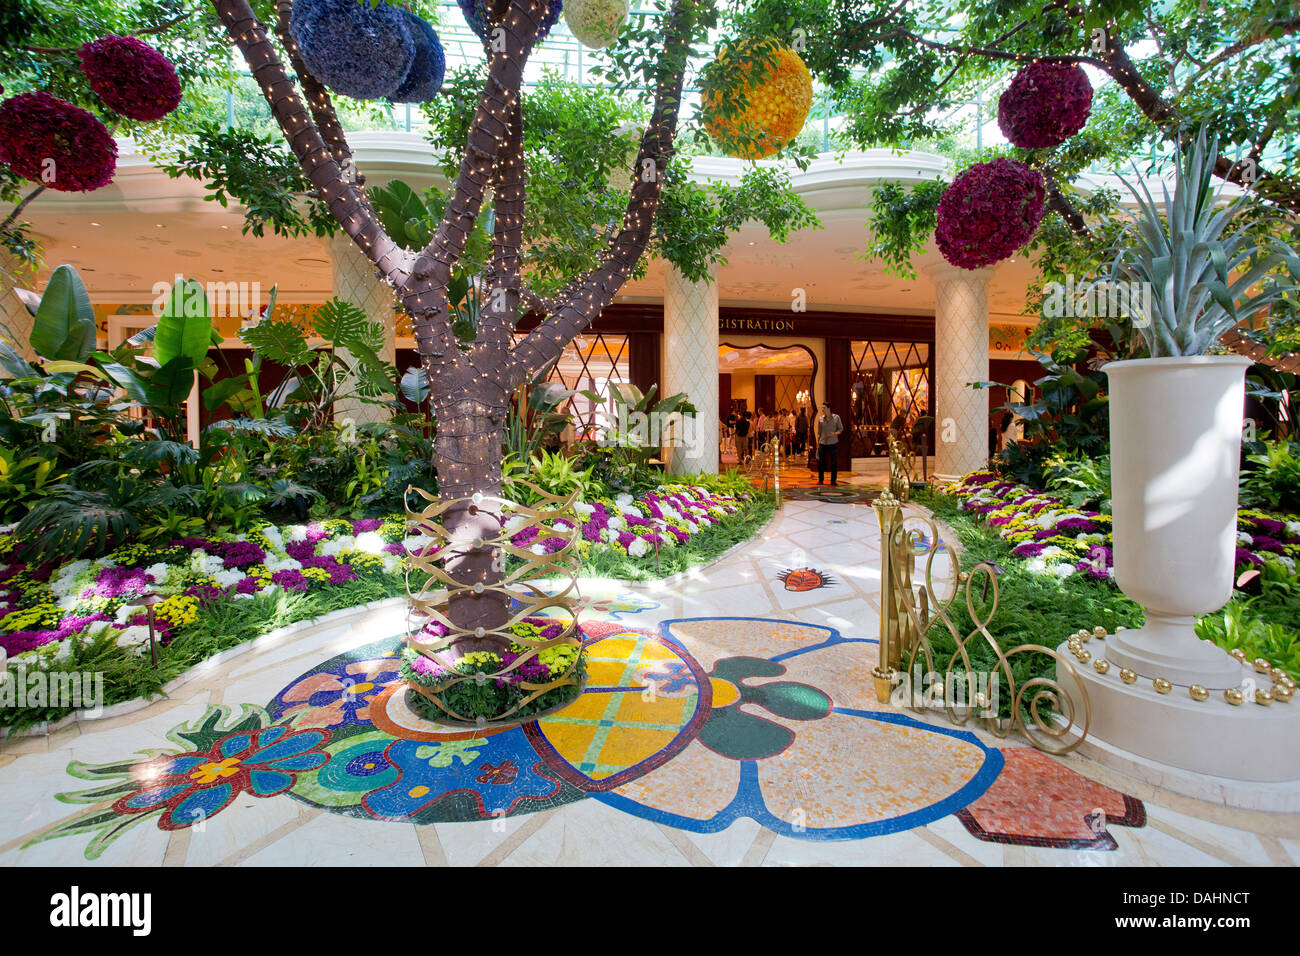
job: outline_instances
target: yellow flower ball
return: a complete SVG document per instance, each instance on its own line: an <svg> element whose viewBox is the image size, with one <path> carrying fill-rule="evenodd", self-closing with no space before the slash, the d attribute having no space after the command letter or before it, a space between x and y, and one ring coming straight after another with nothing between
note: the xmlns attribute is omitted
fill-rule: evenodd
<svg viewBox="0 0 1300 956"><path fill-rule="evenodd" d="M765 63L766 57L750 57L751 44L742 43L722 50L715 64L727 81L727 89L714 88L705 91L702 108L706 128L715 142L730 155L746 159L757 159L772 155L796 137L803 128L812 104L812 84L810 72L798 54L788 47L776 47L771 56L775 62ZM724 117L718 113L730 93L742 97L745 107Z"/></svg>

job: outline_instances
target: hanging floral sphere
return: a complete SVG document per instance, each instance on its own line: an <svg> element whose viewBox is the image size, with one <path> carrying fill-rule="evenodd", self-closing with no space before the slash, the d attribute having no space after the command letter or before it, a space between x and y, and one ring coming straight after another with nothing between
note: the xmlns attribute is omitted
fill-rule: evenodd
<svg viewBox="0 0 1300 956"><path fill-rule="evenodd" d="M134 37L109 35L83 45L78 51L84 72L91 88L108 107L128 119L149 122L161 119L177 108L182 98L181 85L174 65L158 50Z"/></svg>
<svg viewBox="0 0 1300 956"><path fill-rule="evenodd" d="M628 18L629 8L628 0L567 0L564 9L565 20L570 30L583 45L595 49L607 47L616 42Z"/></svg>
<svg viewBox="0 0 1300 956"><path fill-rule="evenodd" d="M1058 145L1082 129L1089 115L1093 96L1092 87L1083 69L1076 64L1041 62L1031 64L1019 71L999 100L998 125L1010 142L1021 148L1048 148Z"/></svg>
<svg viewBox="0 0 1300 956"><path fill-rule="evenodd" d="M501 23L509 6L506 0L457 0L467 23L485 45L490 43L492 29ZM551 0L538 31L536 41L541 43L558 20L562 9L562 0Z"/></svg>
<svg viewBox="0 0 1300 956"><path fill-rule="evenodd" d="M445 74L445 54L437 34L429 24L418 16L403 10L402 13L415 46L415 51L411 67L406 79L391 96L392 101L402 103L422 103L436 98L440 93Z"/></svg>
<svg viewBox="0 0 1300 956"><path fill-rule="evenodd" d="M752 44L742 43L722 50L714 64L718 75L727 77L727 88L705 88L702 107L706 127L713 140L730 155L746 159L755 159L772 155L797 136L804 126L812 103L812 84L809 70L796 52L788 47L777 47L768 57L760 58L752 52ZM744 108L721 116L723 105L737 96L743 98Z"/></svg>
<svg viewBox="0 0 1300 956"><path fill-rule="evenodd" d="M390 96L406 81L415 57L415 44L401 9L382 2L375 6L356 0L294 0L289 26L303 63L316 78L336 93L358 99L378 99Z"/></svg>
<svg viewBox="0 0 1300 956"><path fill-rule="evenodd" d="M1045 202L1043 176L1021 163L1005 158L973 165L959 176L941 196L937 211L936 243L944 258L953 265L972 270L993 264L1011 256L1032 237L1043 215Z"/></svg>
<svg viewBox="0 0 1300 956"><path fill-rule="evenodd" d="M105 125L90 112L43 92L31 92L19 95L0 103L0 162L6 163L15 174L58 191L71 192L89 192L107 185L112 181L116 168L117 146Z"/></svg>

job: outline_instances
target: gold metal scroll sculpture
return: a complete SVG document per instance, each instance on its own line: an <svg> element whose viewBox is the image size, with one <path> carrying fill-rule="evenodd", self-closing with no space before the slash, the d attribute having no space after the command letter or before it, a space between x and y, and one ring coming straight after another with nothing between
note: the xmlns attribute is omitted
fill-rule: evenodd
<svg viewBox="0 0 1300 956"><path fill-rule="evenodd" d="M909 502L914 461L914 453L891 432L888 436L889 461L890 467L889 490L898 501L904 503Z"/></svg>
<svg viewBox="0 0 1300 956"><path fill-rule="evenodd" d="M877 512L881 517L882 547L888 551L881 606L892 611L882 616L881 671L891 670L896 681L899 667L916 679L920 664L936 685L938 676L929 634L937 623L946 628L956 647L943 668L942 705L951 723L961 726L973 718L981 728L1001 738L1016 730L1037 749L1059 756L1076 748L1086 736L1090 722L1090 707L1086 690L1072 664L1055 650L1039 644L1024 644L1004 651L987 628L999 609L997 567L982 561L968 573L961 572L956 555L943 542L933 519L915 514L904 515L895 497L886 493L877 502ZM1003 684L1011 698L1007 717L985 694L972 691L979 686L971 654L979 646L992 653L993 661L987 684ZM1011 663L1018 655L1045 654L1056 662L1056 678L1035 677L1018 686ZM941 598L934 584L934 562L940 551L949 557L951 592ZM950 614L960 593L975 627L963 637ZM925 710L913 687L907 703L916 712ZM924 581L912 582L917 563L924 559ZM975 598L977 588L981 590L979 604L986 605L982 613Z"/></svg>
<svg viewBox="0 0 1300 956"><path fill-rule="evenodd" d="M547 493L529 483L520 481L539 498L536 504L528 506L499 497L476 494L468 498L440 500L417 488L408 488L429 504L421 510L405 509L412 528L430 540L409 556L405 585L409 596L407 645L445 669L438 656L464 640L490 637L525 648L515 661L494 672L454 673L437 685L423 686L408 681L409 687L440 709L451 721L484 726L489 718L470 718L454 710L444 700L445 691L465 681L504 680L543 651L566 644L579 650L567 670L546 682L517 681L526 695L505 711L490 718L491 723L506 721L523 707L555 688L582 685L582 639L577 620L582 603L576 592L580 561L577 550L582 528L574 508L579 490L564 498ZM518 603L518 610L501 627L466 629L455 626L448 616L452 596L468 592L481 595L496 593ZM443 567L447 557L482 549L491 549L503 564L508 556L520 562L495 584L457 582ZM471 514L486 513L496 521L498 531L489 538L454 538L441 522L446 513L455 508L467 508ZM543 529L537 538L563 537L565 545L551 554L538 555L513 543L505 525L513 517L526 519L522 527L537 526ZM560 608L568 617L552 619L564 626L560 635L550 639L525 637L510 631L513 626L550 608ZM550 593L533 583L544 578L567 578L567 585ZM430 621L443 625L447 632L440 637L424 634ZM556 521L567 522L567 529L554 528ZM439 600L433 592L445 592Z"/></svg>

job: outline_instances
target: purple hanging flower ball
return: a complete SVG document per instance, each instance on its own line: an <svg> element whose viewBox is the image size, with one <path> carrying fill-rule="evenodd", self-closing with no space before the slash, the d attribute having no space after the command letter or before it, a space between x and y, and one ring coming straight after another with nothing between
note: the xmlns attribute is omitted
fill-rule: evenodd
<svg viewBox="0 0 1300 956"><path fill-rule="evenodd" d="M1082 129L1089 115L1094 92L1084 70L1076 64L1040 62L1030 64L1018 72L999 100L998 123L1001 130L1010 142L1021 148L1050 148L1058 145Z"/></svg>
<svg viewBox="0 0 1300 956"><path fill-rule="evenodd" d="M937 212L936 243L947 262L961 268L975 270L1008 258L1031 238L1043 215L1045 206L1045 189L1041 174L1018 162L1005 158L998 158L989 162L975 164L958 176L941 197Z"/></svg>

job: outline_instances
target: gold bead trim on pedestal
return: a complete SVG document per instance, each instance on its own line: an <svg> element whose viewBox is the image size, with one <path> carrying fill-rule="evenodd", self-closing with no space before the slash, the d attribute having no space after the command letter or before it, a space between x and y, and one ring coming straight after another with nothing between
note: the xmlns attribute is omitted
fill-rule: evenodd
<svg viewBox="0 0 1300 956"><path fill-rule="evenodd" d="M549 494L528 482L519 481L536 495L538 503L528 506L499 497L478 494L464 498L441 500L418 488L407 488L429 503L420 511L405 508L412 530L429 538L429 544L416 550L407 561L406 586L409 600L407 645L431 660L467 639L492 638L527 649L515 661L496 672L458 675L435 686L409 686L444 712L451 721L483 726L486 719L473 720L451 709L442 698L446 690L467 680L482 682L506 677L544 651L560 645L583 647L577 619L583 603L576 592L580 561L577 551L582 526L573 507L581 491L562 497ZM501 627L465 629L455 626L448 616L452 595L467 592L477 595L496 593L519 603L519 608ZM506 555L518 559L520 564L495 583L455 581L442 566L449 556L492 548L503 565ZM546 529L543 536L564 538L564 547L543 556L513 544L505 525L514 516ZM547 682L519 681L527 696L490 722L503 721L542 695L559 687L580 685L580 652L566 671ZM442 519L452 509L491 516L498 528L492 536L469 539L457 538L443 526ZM558 608L568 616L554 621L565 626L560 635L549 639L534 639L512 633L511 627L550 608ZM420 637L430 620L441 624L448 633L431 641ZM555 593L542 590L534 581L567 577L567 583ZM430 592L446 590L441 600L430 597ZM566 521L568 529L554 528L556 520Z"/></svg>
<svg viewBox="0 0 1300 956"><path fill-rule="evenodd" d="M1238 705L1249 697L1260 705L1266 706L1276 702L1290 702L1294 694L1296 682L1281 668L1274 667L1260 657L1251 663L1256 673L1267 674L1274 684L1270 689L1254 689L1253 694L1236 688L1236 700L1225 690L1225 699L1231 704ZM1067 649L1082 663L1088 663L1093 655L1081 645L1092 637L1104 639L1107 634L1105 627L1097 626L1090 631L1080 629L1067 639ZM1189 696L1195 701L1202 702L1210 698L1210 691L1202 685L1193 684L1188 687ZM1166 678L1158 677L1152 680L1153 689L1161 695L1170 693L1175 685ZM1106 675L1111 667L1110 661L1100 658L1092 661L1094 670L1101 675ZM1127 669L1120 669L1119 678L1126 684L1135 684L1138 674ZM1235 648L1230 654L1243 664L1247 663L1245 652ZM1126 629L1118 626L1117 633Z"/></svg>

